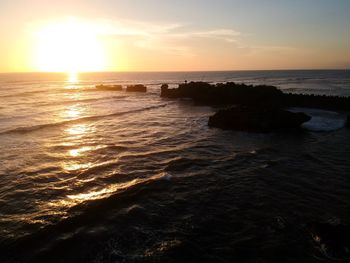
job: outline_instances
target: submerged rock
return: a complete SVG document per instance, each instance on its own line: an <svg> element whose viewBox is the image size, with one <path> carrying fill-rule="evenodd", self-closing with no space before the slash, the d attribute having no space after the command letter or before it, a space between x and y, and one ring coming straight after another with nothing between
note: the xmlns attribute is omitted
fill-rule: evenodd
<svg viewBox="0 0 350 263"><path fill-rule="evenodd" d="M233 107L228 109L220 110L209 118L208 125L212 127L227 129L257 132L268 132L278 130L287 130L300 128L301 124L311 119L312 118L304 113L298 112L296 113L277 108L269 108L253 107L242 106L238 107Z"/></svg>
<svg viewBox="0 0 350 263"><path fill-rule="evenodd" d="M122 85L107 85L102 84L94 86L97 87L95 88L99 90L112 91L121 91L122 89Z"/></svg>
<svg viewBox="0 0 350 263"><path fill-rule="evenodd" d="M147 87L141 84L138 84L134 85L128 85L126 89L127 92L145 92L147 91Z"/></svg>

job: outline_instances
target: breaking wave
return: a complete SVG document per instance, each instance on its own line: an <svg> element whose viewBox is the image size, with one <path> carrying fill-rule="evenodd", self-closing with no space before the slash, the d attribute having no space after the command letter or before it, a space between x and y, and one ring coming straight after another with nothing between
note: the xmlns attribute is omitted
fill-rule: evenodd
<svg viewBox="0 0 350 263"><path fill-rule="evenodd" d="M6 130L2 132L0 132L0 135L6 134L19 133L27 133L47 128L54 127L65 126L63 125L79 123L87 121L94 121L105 118L116 116L120 116L128 114L132 114L159 108L165 107L169 104L160 104L162 105L157 105L141 108L123 112L118 112L104 115L90 116L60 122L37 125L22 127Z"/></svg>

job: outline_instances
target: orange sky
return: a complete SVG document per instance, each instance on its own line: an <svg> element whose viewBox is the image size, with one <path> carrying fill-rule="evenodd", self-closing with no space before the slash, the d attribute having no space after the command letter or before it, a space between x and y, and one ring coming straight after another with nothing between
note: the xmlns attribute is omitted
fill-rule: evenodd
<svg viewBox="0 0 350 263"><path fill-rule="evenodd" d="M293 4L282 1L268 1L263 5L258 1L200 1L140 1L66 1L14 0L0 3L0 25L1 29L0 54L0 72L45 71L63 71L67 72L86 71L166 71L213 70L271 69L350 68L350 37L348 33L350 26L350 19L346 11L350 6L349 1L334 1L332 5L322 0L314 7L304 1L297 1Z"/></svg>

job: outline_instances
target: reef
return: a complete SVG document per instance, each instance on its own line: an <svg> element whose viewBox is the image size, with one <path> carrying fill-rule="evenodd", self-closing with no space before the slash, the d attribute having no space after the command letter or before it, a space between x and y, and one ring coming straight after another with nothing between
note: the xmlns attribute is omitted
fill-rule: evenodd
<svg viewBox="0 0 350 263"><path fill-rule="evenodd" d="M145 92L147 91L147 87L141 84L138 84L134 85L128 85L126 89L127 92Z"/></svg>
<svg viewBox="0 0 350 263"><path fill-rule="evenodd" d="M122 85L109 85L99 84L101 85L96 85L95 88L99 90L110 91L121 91L123 89Z"/></svg>

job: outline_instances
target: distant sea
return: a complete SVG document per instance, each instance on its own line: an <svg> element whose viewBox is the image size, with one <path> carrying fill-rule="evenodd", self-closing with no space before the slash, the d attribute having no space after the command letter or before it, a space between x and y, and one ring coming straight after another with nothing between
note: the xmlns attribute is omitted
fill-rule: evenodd
<svg viewBox="0 0 350 263"><path fill-rule="evenodd" d="M350 97L350 70L303 70L297 71L264 71L128 73L83 73L70 80L66 74L50 73L26 73L0 74L0 262L315 262L324 261L304 227L309 221L350 223L350 130L344 127L346 117L344 113L312 109L303 109L314 118L304 125L304 132L296 134L269 133L265 134L227 131L207 127L208 117L218 109L195 105L189 100L172 100L160 98L160 85L167 82L172 88L186 81L204 81L214 83L232 81L242 83L275 85L284 92L341 96ZM126 85L140 83L147 85L148 93L130 93L123 91L98 91L94 86L101 83Z"/></svg>

